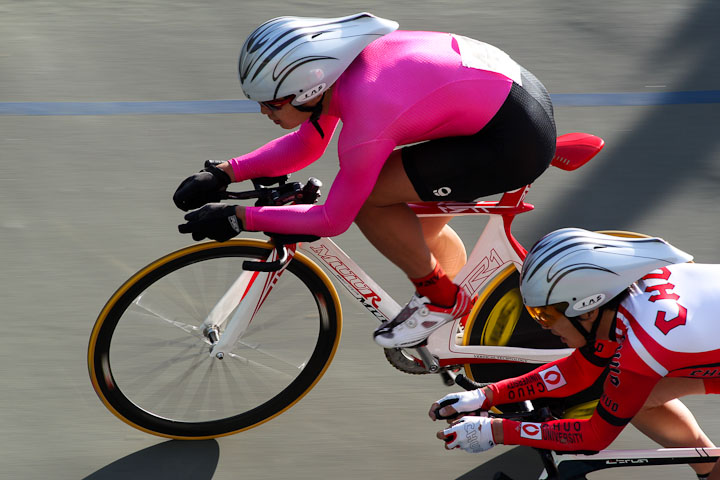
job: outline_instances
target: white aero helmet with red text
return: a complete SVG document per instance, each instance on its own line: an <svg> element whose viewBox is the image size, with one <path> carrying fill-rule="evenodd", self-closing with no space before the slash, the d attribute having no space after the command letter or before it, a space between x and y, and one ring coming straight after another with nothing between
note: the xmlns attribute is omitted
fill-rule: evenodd
<svg viewBox="0 0 720 480"><path fill-rule="evenodd" d="M261 25L246 39L239 56L239 76L243 91L248 98L255 101L268 101L295 95L292 105L300 105L325 92L340 76L365 47L373 41L397 29L399 24L364 12L349 16L334 18L280 17L268 21Z"/></svg>
<svg viewBox="0 0 720 480"><path fill-rule="evenodd" d="M602 234L576 228L565 228L549 233L536 243L526 257L522 267L520 287L524 303L529 307L540 307L567 302L567 307L563 313L568 317L575 317L603 305L651 271L668 265L690 261L692 256L674 247L662 239L653 237L639 238L628 238Z"/></svg>

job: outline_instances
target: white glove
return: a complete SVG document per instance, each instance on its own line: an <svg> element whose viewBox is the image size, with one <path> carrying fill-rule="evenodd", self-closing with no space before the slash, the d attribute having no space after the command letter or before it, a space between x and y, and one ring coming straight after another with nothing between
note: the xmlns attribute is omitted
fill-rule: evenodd
<svg viewBox="0 0 720 480"><path fill-rule="evenodd" d="M477 453L489 450L495 446L491 425L492 419L487 417L482 417L466 416L442 432L445 434L446 447L449 449L459 448L470 453Z"/></svg>
<svg viewBox="0 0 720 480"><path fill-rule="evenodd" d="M446 395L446 396L436 402L440 406L435 411L436 418L451 418L455 415L441 416L439 410L445 407L451 406L459 413L469 413L481 410L486 401L486 397L481 388L470 391L465 391ZM488 409L487 405L484 409Z"/></svg>

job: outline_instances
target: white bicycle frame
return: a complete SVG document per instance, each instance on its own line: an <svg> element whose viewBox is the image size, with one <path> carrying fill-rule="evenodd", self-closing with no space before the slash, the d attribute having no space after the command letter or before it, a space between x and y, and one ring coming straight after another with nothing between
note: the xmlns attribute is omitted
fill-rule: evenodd
<svg viewBox="0 0 720 480"><path fill-rule="evenodd" d="M529 211L535 207L523 201L531 185L504 193L500 200L471 203L446 202L410 204L418 216L448 216L485 215L490 217L465 264L454 280L471 295L481 292L510 268L518 270L525 255L525 249L511 236L510 227L515 215ZM282 274L282 269L274 272L243 271L203 322L203 330L212 345L210 354L222 359L247 329L254 316ZM427 346L416 349L428 371L436 371L442 366L477 362L491 360L543 364L569 355L573 349L540 349L497 346L457 345L456 339L460 319L441 327L429 336ZM315 259L356 299L380 321L393 319L402 308L330 238L322 238L313 242L288 245L288 255L293 256L296 250ZM555 155L551 164L563 170L574 170L588 161L602 149L604 142L598 137L583 133L570 133L558 137ZM274 249L267 261L275 261L279 253ZM221 326L227 322L223 335L219 334ZM481 307L477 302L474 309Z"/></svg>
<svg viewBox="0 0 720 480"><path fill-rule="evenodd" d="M469 203L424 203L410 205L419 216L455 216L478 215L490 216L472 251L467 262L456 277L456 282L472 296L481 291L508 268L519 268L526 251L510 234L510 225L515 215L531 210L533 206L523 202L529 186L505 193L500 201ZM243 271L210 313L202 325L206 329L217 329L227 321L227 326L211 350L211 354L222 359L242 335L282 274L282 270L275 272L261 272ZM311 257L328 272L379 321L388 321L399 313L401 306L330 238L322 238L314 242L297 244L297 251ZM418 349L423 362L439 366L470 363L479 359L543 364L570 354L573 349L535 349L499 346L457 345L456 338L460 319L437 330L428 338L426 349ZM276 260L278 254L274 249L268 261Z"/></svg>

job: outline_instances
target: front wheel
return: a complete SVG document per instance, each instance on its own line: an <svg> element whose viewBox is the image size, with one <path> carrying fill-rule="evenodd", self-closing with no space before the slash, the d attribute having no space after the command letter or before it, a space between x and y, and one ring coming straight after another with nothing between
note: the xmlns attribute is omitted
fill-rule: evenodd
<svg viewBox="0 0 720 480"><path fill-rule="evenodd" d="M129 425L152 434L177 439L207 439L236 433L256 426L278 415L293 405L315 385L330 364L339 342L342 321L338 296L328 277L307 256L296 254L243 334L222 361L208 354L210 345L201 325L208 314L243 272L242 263L247 260L265 260L273 247L269 243L251 240L234 240L229 242L196 244L160 258L137 273L118 289L103 308L92 331L88 351L89 372L94 389L109 410Z"/></svg>

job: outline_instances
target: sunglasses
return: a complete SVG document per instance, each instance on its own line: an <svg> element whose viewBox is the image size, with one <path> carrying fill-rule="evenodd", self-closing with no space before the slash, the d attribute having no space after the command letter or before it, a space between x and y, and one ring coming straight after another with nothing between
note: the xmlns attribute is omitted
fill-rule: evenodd
<svg viewBox="0 0 720 480"><path fill-rule="evenodd" d="M566 318L556 307L552 306L533 307L527 306L525 307L533 319L544 328L551 328L559 319Z"/></svg>
<svg viewBox="0 0 720 480"><path fill-rule="evenodd" d="M289 96L279 99L272 100L268 101L258 102L262 105L269 109L269 110L276 111L282 108L285 104L290 103L293 99L295 95L289 95Z"/></svg>

